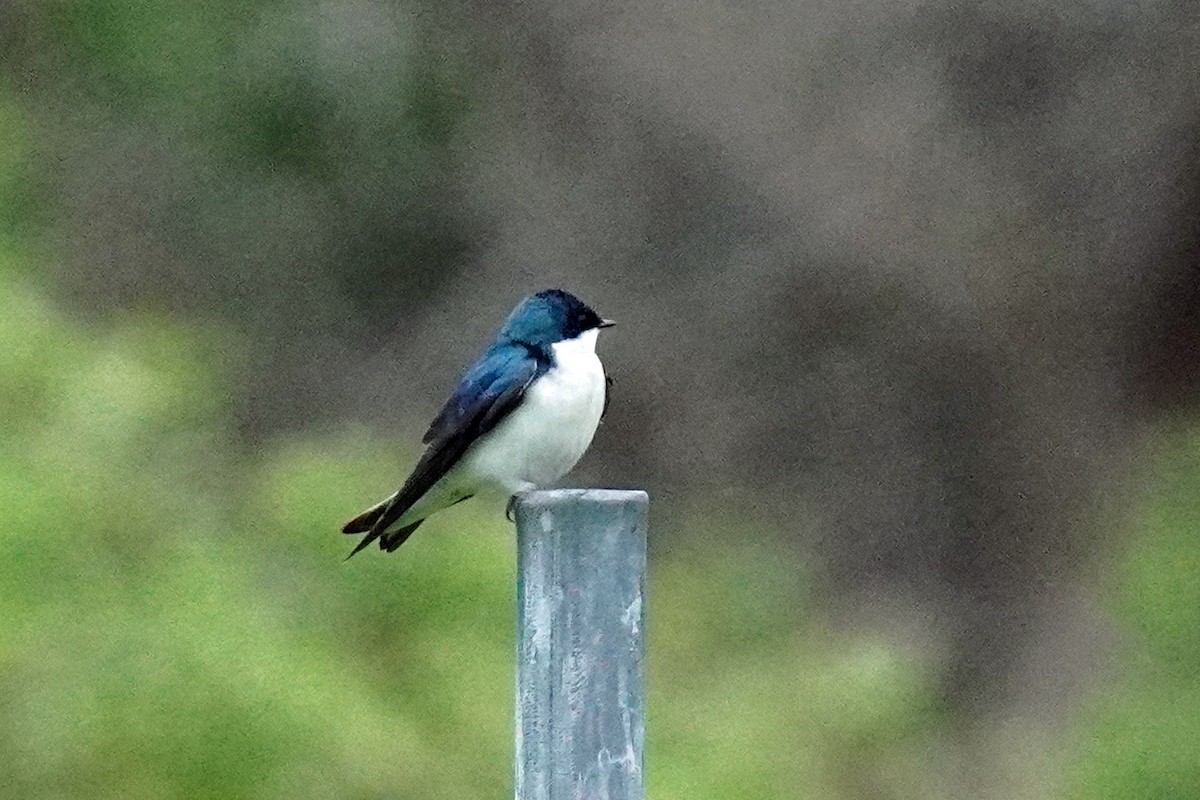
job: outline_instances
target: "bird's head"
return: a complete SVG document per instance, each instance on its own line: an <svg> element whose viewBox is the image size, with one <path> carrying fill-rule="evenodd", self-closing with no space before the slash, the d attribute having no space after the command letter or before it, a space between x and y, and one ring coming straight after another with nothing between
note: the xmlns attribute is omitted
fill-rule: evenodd
<svg viewBox="0 0 1200 800"><path fill-rule="evenodd" d="M499 338L541 348L545 348L558 342L574 339L589 331L612 326L612 321L603 319L593 310L573 295L560 289L549 289L524 298L512 311L500 331Z"/></svg>

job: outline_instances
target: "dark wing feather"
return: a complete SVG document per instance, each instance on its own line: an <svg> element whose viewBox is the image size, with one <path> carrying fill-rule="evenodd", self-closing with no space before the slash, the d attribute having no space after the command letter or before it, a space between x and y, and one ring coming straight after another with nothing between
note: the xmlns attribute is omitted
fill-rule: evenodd
<svg viewBox="0 0 1200 800"><path fill-rule="evenodd" d="M527 388L537 376L545 371L546 365L523 347L491 350L471 369L434 420L424 438L429 446L408 479L391 501L373 521L367 534L355 552L380 536L453 467L474 441L491 430L516 407ZM402 537L390 537L391 550L398 546L416 526L405 529Z"/></svg>
<svg viewBox="0 0 1200 800"><path fill-rule="evenodd" d="M495 395L498 386L501 392L510 377L523 375L529 361L535 360L529 350L522 346L492 347L470 368L430 425L422 439L423 443L436 445L438 440L457 435L469 421L481 403L488 405L489 395Z"/></svg>

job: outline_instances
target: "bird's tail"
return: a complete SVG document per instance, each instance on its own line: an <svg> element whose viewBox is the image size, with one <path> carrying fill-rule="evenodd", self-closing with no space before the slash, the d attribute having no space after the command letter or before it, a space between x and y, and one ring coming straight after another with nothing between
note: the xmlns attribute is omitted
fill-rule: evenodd
<svg viewBox="0 0 1200 800"><path fill-rule="evenodd" d="M342 531L346 534L356 534L368 532L379 518L383 515L388 506L392 501L392 497L389 498L368 509L344 524Z"/></svg>
<svg viewBox="0 0 1200 800"><path fill-rule="evenodd" d="M346 534L367 534L357 545L347 557L347 560L368 546L382 535L382 531L376 529L376 525L394 500L394 495L368 509L346 523L341 531Z"/></svg>
<svg viewBox="0 0 1200 800"><path fill-rule="evenodd" d="M344 534L367 534L347 557L347 560L368 546L378 538L380 545L380 549L392 553L413 533L423 520L418 520L402 528L388 532L383 531L388 526L380 524L396 496L392 496L365 511L345 524L342 529Z"/></svg>

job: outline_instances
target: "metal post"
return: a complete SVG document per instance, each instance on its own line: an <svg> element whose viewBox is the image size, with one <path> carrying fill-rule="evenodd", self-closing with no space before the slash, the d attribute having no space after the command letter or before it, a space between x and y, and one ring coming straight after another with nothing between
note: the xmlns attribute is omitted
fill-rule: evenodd
<svg viewBox="0 0 1200 800"><path fill-rule="evenodd" d="M518 537L518 648L516 714L516 800L643 800L644 696L643 679L647 493L639 491L595 490L534 491L521 496L515 506Z"/></svg>

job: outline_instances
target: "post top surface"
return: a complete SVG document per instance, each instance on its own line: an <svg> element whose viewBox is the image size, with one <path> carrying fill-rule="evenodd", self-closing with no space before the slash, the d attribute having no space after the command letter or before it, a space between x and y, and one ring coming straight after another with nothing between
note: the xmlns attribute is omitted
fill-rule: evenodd
<svg viewBox="0 0 1200 800"><path fill-rule="evenodd" d="M621 505L648 505L649 499L648 494L641 490L597 489L567 489L535 490L518 495L517 505L532 509L554 507L577 504Z"/></svg>

